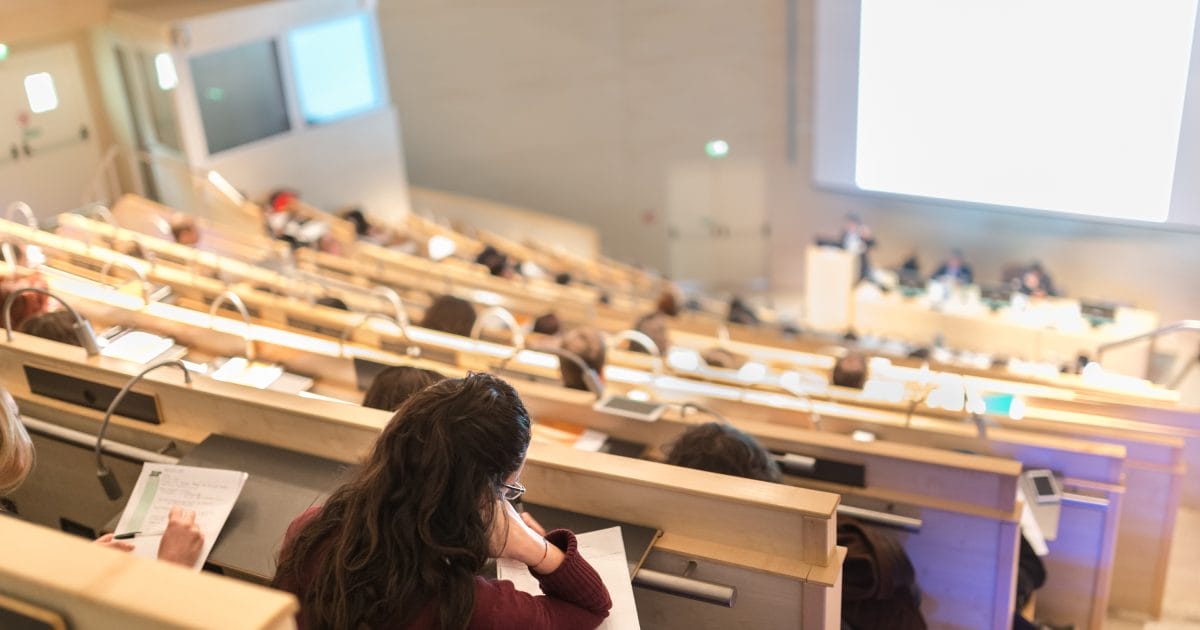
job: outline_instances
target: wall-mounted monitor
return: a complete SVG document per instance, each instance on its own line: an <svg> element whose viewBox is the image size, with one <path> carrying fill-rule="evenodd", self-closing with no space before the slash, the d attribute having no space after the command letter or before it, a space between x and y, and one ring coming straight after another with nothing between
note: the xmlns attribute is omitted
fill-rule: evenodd
<svg viewBox="0 0 1200 630"><path fill-rule="evenodd" d="M383 104L383 94L369 15L356 14L294 29L287 36L298 101L304 120L310 124L323 124L375 109Z"/></svg>
<svg viewBox="0 0 1200 630"><path fill-rule="evenodd" d="M1114 219L1200 225L1200 179L1190 175L1200 170L1200 61L1195 41L1197 0L954 0L817 0L814 171L817 184L837 189L957 202L966 205L1056 212Z"/></svg>
<svg viewBox="0 0 1200 630"><path fill-rule="evenodd" d="M263 40L199 55L189 59L209 154L214 154L262 139L289 131L291 127L288 116L275 40Z"/></svg>

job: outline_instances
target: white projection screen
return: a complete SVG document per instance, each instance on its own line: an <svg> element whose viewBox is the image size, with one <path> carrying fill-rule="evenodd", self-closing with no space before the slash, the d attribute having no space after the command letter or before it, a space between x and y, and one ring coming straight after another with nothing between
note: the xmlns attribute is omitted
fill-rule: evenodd
<svg viewBox="0 0 1200 630"><path fill-rule="evenodd" d="M814 171L816 183L830 187L1005 208L1069 213L1111 219L1200 225L1200 60L1195 43L1198 0L817 0Z"/></svg>

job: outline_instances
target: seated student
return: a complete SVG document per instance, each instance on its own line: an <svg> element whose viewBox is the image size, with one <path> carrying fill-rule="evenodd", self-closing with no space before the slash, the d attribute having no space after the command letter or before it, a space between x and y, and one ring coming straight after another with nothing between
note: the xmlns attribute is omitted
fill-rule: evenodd
<svg viewBox="0 0 1200 630"><path fill-rule="evenodd" d="M73 345L79 345L79 339L75 329L76 318L68 311L62 310L40 314L27 319L18 327L19 332Z"/></svg>
<svg viewBox="0 0 1200 630"><path fill-rule="evenodd" d="M654 312L639 319L635 325L636 330L648 336L655 344L660 354L665 357L669 347L669 332L667 316L660 312ZM629 349L634 352L650 353L649 349L636 342L629 342Z"/></svg>
<svg viewBox="0 0 1200 630"><path fill-rule="evenodd" d="M324 296L318 299L314 302L318 305L345 311L349 311L347 304L339 298L330 296Z"/></svg>
<svg viewBox="0 0 1200 630"><path fill-rule="evenodd" d="M345 210L339 213L339 217L352 223L355 227L356 237L361 238L366 238L372 234L373 227L367 219L364 213L360 208L354 207Z"/></svg>
<svg viewBox="0 0 1200 630"><path fill-rule="evenodd" d="M12 327L17 330L26 319L48 312L50 298L43 294L30 292L26 292L19 295L14 301L10 310ZM17 277L0 279L0 309L6 301L10 295L20 289L30 287L46 290L48 286L41 274L36 272L31 274ZM3 321L3 313L0 313L0 321Z"/></svg>
<svg viewBox="0 0 1200 630"><path fill-rule="evenodd" d="M550 336L558 335L561 330L561 323L558 317L553 313L547 313L535 319L532 332L538 334Z"/></svg>
<svg viewBox="0 0 1200 630"><path fill-rule="evenodd" d="M581 326L570 330L563 337L561 346L563 350L579 356L586 365L596 373L597 378L601 377L606 359L606 345L602 334L598 329L588 326ZM572 361L560 360L560 371L564 386L579 390L588 390L582 370Z"/></svg>
<svg viewBox="0 0 1200 630"><path fill-rule="evenodd" d="M831 384L837 386L855 389L863 389L867 378L867 364L864 356L857 353L851 353L838 359L832 371Z"/></svg>
<svg viewBox="0 0 1200 630"><path fill-rule="evenodd" d="M180 213L173 216L169 224L173 236L177 244L191 246L196 246L199 242L199 232L194 218L188 215Z"/></svg>
<svg viewBox="0 0 1200 630"><path fill-rule="evenodd" d="M965 262L962 252L958 249L954 249L948 259L940 265L933 275L933 280L947 280L955 282L962 285L970 285L973 281L973 274L971 268Z"/></svg>
<svg viewBox="0 0 1200 630"><path fill-rule="evenodd" d="M678 300L674 291L670 288L666 288L662 290L656 303L656 312L671 317L676 317L679 312L679 307Z"/></svg>
<svg viewBox="0 0 1200 630"><path fill-rule="evenodd" d="M341 242L330 232L326 232L319 237L316 242L315 247L320 252L336 256L344 256L344 249Z"/></svg>
<svg viewBox="0 0 1200 630"><path fill-rule="evenodd" d="M700 354L702 359L706 364L710 366L728 369L740 369L746 362L748 358L744 355L736 354L724 348L718 347L704 349Z"/></svg>
<svg viewBox="0 0 1200 630"><path fill-rule="evenodd" d="M10 393L0 384L0 496L5 496L19 488L33 469L35 457L34 447L21 419L19 409ZM157 559L192 567L200 556L204 540L199 528L195 523L195 512L174 506L170 511L167 525L162 536ZM133 550L133 544L113 539L113 534L106 534L93 542L107 547L127 552Z"/></svg>
<svg viewBox="0 0 1200 630"><path fill-rule="evenodd" d="M667 448L667 464L770 482L779 482L781 478L779 467L770 455L753 438L731 425L709 422L689 429Z"/></svg>
<svg viewBox="0 0 1200 630"><path fill-rule="evenodd" d="M511 259L505 254L499 251L489 244L476 258L476 262L483 265L488 268L491 275L499 277L510 278L515 274L515 266Z"/></svg>
<svg viewBox="0 0 1200 630"><path fill-rule="evenodd" d="M393 366L381 371L375 378L365 395L362 403L364 407L394 412L413 394L435 383L442 381L446 378L435 371L408 366Z"/></svg>
<svg viewBox="0 0 1200 630"><path fill-rule="evenodd" d="M294 593L302 604L297 619L300 628L596 628L608 614L612 602L596 571L579 554L574 534L562 529L545 534L528 515L519 515L511 503L525 491L519 480L531 436L531 420L516 392L505 382L488 374L474 373L462 379L445 380L414 394L385 428L355 478L335 491L323 507L311 508L295 520L286 533L273 586ZM512 582L478 577L489 557L509 558L526 564L546 595L532 596L515 590Z"/></svg>
<svg viewBox="0 0 1200 630"><path fill-rule="evenodd" d="M843 570L842 627L857 630L884 628L899 630L925 630L926 624L920 612L920 598L913 567L901 543L888 533L855 520L838 515L838 544L848 548ZM752 437L729 425L707 423L690 428L668 448L667 463L712 472L771 482L778 482L782 479L779 467L767 451Z"/></svg>
<svg viewBox="0 0 1200 630"><path fill-rule="evenodd" d="M752 309L739 297L736 296L730 299L727 321L734 323L746 325L755 325L759 324L759 319Z"/></svg>
<svg viewBox="0 0 1200 630"><path fill-rule="evenodd" d="M453 296L443 295L436 298L432 304L427 308L419 325L421 327L463 336L469 336L476 320L476 313L474 307L467 301Z"/></svg>

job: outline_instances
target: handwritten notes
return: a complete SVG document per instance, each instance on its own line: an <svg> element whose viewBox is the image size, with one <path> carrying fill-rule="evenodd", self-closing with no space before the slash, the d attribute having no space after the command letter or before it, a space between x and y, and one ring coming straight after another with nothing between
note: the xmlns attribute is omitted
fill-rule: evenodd
<svg viewBox="0 0 1200 630"><path fill-rule="evenodd" d="M166 528L170 510L174 505L196 512L196 522L204 536L203 550L194 568L199 571L206 560L248 477L246 472L174 465L146 463L117 525L116 533L140 532L131 542L135 545L133 554L153 559L157 555L162 533Z"/></svg>
<svg viewBox="0 0 1200 630"><path fill-rule="evenodd" d="M613 603L609 616L598 628L605 630L639 630L640 626L620 526L576 535L578 552L597 572L608 590ZM497 572L499 579L510 580L518 590L534 595L542 595L540 586L525 564L511 559L498 559Z"/></svg>

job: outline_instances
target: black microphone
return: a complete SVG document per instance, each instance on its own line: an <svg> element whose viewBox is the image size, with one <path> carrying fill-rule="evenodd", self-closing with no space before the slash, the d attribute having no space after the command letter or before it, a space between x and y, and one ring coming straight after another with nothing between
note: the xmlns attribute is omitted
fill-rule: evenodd
<svg viewBox="0 0 1200 630"><path fill-rule="evenodd" d="M109 500L118 500L122 495L122 490L117 479L111 470L105 464L102 457L102 445L107 428L113 414L121 402L135 384L144 378L149 372L164 366L177 366L183 371L185 382L190 385L192 381L190 373L185 364L179 360L169 360L154 364L144 369L128 381L113 399L106 411L97 435L95 449L97 476Z"/></svg>

